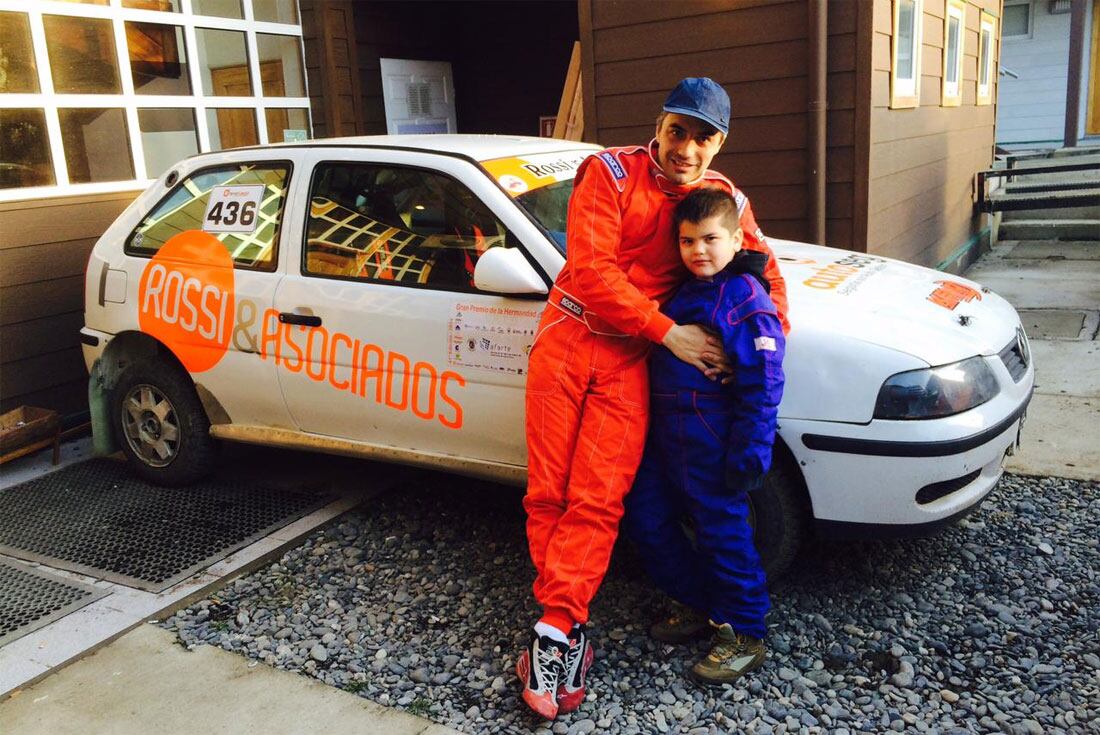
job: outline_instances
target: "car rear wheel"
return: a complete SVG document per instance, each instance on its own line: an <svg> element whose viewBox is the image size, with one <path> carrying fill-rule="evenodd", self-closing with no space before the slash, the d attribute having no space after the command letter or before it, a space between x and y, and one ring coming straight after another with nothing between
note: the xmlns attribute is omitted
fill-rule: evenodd
<svg viewBox="0 0 1100 735"><path fill-rule="evenodd" d="M793 465L793 460L776 450L772 467L765 479L764 485L750 494L750 521L754 529L754 542L769 580L777 580L789 570L810 531L811 512L805 487L800 474Z"/></svg>
<svg viewBox="0 0 1100 735"><path fill-rule="evenodd" d="M210 424L189 377L176 366L154 361L140 361L132 364L123 371L113 393L112 410L116 435L126 457L135 473L154 484L173 486L189 484L212 472L217 460L218 444L209 434Z"/></svg>

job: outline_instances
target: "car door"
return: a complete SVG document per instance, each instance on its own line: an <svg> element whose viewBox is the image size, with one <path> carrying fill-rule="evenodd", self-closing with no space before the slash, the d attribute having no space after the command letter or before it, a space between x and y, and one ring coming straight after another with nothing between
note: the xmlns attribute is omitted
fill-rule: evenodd
<svg viewBox="0 0 1100 735"><path fill-rule="evenodd" d="M275 312L265 327L271 354L278 354L279 377L291 416L301 431L418 451L517 465L526 463L523 418L527 355L545 299L515 297L480 292L473 284L473 266L487 248L524 248L515 232L532 227L510 200L472 163L457 157L409 151L353 149L334 151L318 149L314 154L301 262L291 267L275 295Z"/></svg>

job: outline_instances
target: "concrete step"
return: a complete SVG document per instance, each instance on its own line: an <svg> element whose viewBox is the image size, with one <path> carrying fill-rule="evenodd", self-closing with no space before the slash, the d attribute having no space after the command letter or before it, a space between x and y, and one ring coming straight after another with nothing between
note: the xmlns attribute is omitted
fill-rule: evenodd
<svg viewBox="0 0 1100 735"><path fill-rule="evenodd" d="M1020 192L1015 191L993 194L989 197L993 210L1004 212L1003 221L1014 220L1081 220L1100 219L1100 188L1079 189L1075 188L1068 190Z"/></svg>
<svg viewBox="0 0 1100 735"><path fill-rule="evenodd" d="M1025 219L1002 221L997 234L997 241L1014 240L1058 240L1091 241L1100 240L1100 219L1072 219L1060 220Z"/></svg>
<svg viewBox="0 0 1100 735"><path fill-rule="evenodd" d="M1096 261L1100 260L1100 241L1047 241L1023 241L1015 243L1001 241L1004 245L1010 248L1003 257L1007 259L1058 260L1085 260Z"/></svg>

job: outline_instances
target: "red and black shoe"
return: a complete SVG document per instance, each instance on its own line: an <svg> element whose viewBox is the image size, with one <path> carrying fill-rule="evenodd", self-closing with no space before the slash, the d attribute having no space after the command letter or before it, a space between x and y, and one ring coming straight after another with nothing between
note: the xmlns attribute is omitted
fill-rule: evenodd
<svg viewBox="0 0 1100 735"><path fill-rule="evenodd" d="M566 645L553 640L546 636L540 637L534 636L531 642L521 654L516 665L516 672L522 686L522 698L529 707L545 719L553 720L559 712L557 697L559 686L565 675L564 663L568 650Z"/></svg>
<svg viewBox="0 0 1100 735"><path fill-rule="evenodd" d="M564 658L564 673L562 681L557 690L557 698L560 714L575 711L583 703L586 693L586 675L594 660L594 652L584 626L578 624L569 632L569 646Z"/></svg>

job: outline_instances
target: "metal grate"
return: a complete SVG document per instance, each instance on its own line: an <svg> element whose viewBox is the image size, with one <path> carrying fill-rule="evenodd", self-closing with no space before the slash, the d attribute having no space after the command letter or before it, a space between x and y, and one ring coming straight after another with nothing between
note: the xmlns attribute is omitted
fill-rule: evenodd
<svg viewBox="0 0 1100 735"><path fill-rule="evenodd" d="M97 589L36 570L14 561L0 560L0 646L5 645L105 595L106 591Z"/></svg>
<svg viewBox="0 0 1100 735"><path fill-rule="evenodd" d="M1029 355L1025 346L1025 337L1019 332L1000 352L999 356L1014 381L1018 383L1024 376L1027 371Z"/></svg>
<svg viewBox="0 0 1100 735"><path fill-rule="evenodd" d="M327 503L331 497L268 488L236 479L217 479L178 489L150 485L134 477L122 463L94 459L0 491L0 552L154 592L165 589L249 543Z"/></svg>

